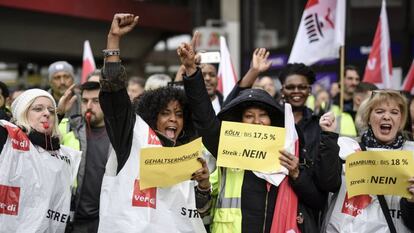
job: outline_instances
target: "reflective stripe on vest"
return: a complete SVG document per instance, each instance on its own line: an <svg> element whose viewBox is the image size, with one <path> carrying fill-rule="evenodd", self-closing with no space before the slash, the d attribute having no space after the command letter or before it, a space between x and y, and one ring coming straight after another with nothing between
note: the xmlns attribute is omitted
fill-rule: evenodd
<svg viewBox="0 0 414 233"><path fill-rule="evenodd" d="M226 197L225 193L228 192L232 188L228 187L226 188L227 177L227 173L233 171L230 171L230 168L221 168L222 174L220 187L219 196L217 200L217 203L216 208L241 208L241 187L240 185L240 190L237 194L237 197ZM244 174L244 172L240 170L238 170L232 173L238 172L236 173L242 173L240 174L234 174L233 177L240 176L241 174L243 178ZM236 181L237 177L236 179L231 179L230 177L231 181ZM243 179L242 180L241 178L241 184L243 181Z"/></svg>

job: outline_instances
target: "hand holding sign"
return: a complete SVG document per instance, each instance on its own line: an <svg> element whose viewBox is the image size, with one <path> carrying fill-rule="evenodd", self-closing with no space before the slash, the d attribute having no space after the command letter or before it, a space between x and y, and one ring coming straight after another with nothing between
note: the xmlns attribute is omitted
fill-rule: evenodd
<svg viewBox="0 0 414 233"><path fill-rule="evenodd" d="M202 164L202 168L197 170L197 171L192 174L192 180L196 180L198 183L198 187L203 190L209 189L211 185L209 181L209 169L208 169L206 161L202 158L200 156L197 160Z"/></svg>
<svg viewBox="0 0 414 233"><path fill-rule="evenodd" d="M280 160L280 164L285 167L289 170L289 176L294 180L296 180L298 178L299 174L299 161L298 157L290 153L285 150L279 150L279 151L281 155L279 158Z"/></svg>

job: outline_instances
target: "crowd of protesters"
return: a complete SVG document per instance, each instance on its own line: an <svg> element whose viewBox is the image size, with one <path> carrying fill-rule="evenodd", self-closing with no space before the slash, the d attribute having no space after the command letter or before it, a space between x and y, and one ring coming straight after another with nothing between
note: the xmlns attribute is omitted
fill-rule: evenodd
<svg viewBox="0 0 414 233"><path fill-rule="evenodd" d="M268 126L284 127L285 121L284 104L291 104L299 142L298 156L280 149L280 164L287 169L286 178L297 199L295 226L290 232L414 232L414 176L406 181L411 198L389 195L364 195L348 198L346 189L344 164L347 157L355 151L376 150L414 150L414 97L394 90L382 90L369 83L362 82L357 68L352 66L345 67L343 88L334 82L328 90L315 83L315 73L310 67L300 63L287 64L275 78L260 75L270 68L269 53L264 47L253 51L250 68L225 99L217 89L217 64L201 64L196 45L200 35L196 32L190 43L183 43L176 49L181 66L175 80L164 74L151 75L146 81L139 77L128 77L121 60L120 42L138 23L138 17L131 14L115 14L107 38L102 69L94 71L82 85L76 85L73 66L65 61L51 63L48 70L50 90L32 89L11 91L0 81L0 233L19 232L51 232L84 233L107 232L202 232L224 233L259 232L273 233L285 232L279 224L286 221L286 211L278 204L286 192L286 186L273 185L250 170L216 167L220 131L223 121L229 121ZM187 181L167 188L139 190L139 159L140 149L149 146L176 147L190 142L200 136L206 149L198 160L201 168L192 172ZM134 204L134 195L142 195L136 200L144 202L147 208ZM145 141L152 133L158 138L156 142ZM155 207L152 199L163 199ZM276 81L282 86L276 89Z"/></svg>

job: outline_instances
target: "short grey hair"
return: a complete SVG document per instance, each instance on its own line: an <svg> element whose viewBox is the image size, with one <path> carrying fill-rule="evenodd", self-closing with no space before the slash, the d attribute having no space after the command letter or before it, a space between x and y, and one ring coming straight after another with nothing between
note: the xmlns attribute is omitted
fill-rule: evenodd
<svg viewBox="0 0 414 233"><path fill-rule="evenodd" d="M152 74L147 80L145 84L144 90L146 91L150 90L159 89L157 88L168 86L168 83L172 81L171 77L165 74Z"/></svg>

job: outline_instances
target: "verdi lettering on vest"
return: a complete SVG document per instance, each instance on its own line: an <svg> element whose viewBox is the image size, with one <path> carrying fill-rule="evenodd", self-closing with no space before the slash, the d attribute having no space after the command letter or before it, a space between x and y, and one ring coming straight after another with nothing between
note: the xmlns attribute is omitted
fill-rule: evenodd
<svg viewBox="0 0 414 233"><path fill-rule="evenodd" d="M156 188L149 188L144 190L140 190L139 180L136 179L134 185L133 195L132 200L132 206L139 207L147 207L151 208L156 209Z"/></svg>
<svg viewBox="0 0 414 233"><path fill-rule="evenodd" d="M30 145L29 140L27 136L21 129L17 127L13 127L8 125L5 125L5 127L8 132L9 136L11 139L11 141L13 149L15 149L25 151L29 151L29 147Z"/></svg>
<svg viewBox="0 0 414 233"><path fill-rule="evenodd" d="M356 216L361 214L366 207L371 203L372 198L368 195L363 195L355 196L351 198L348 198L348 193L346 193L343 204L342 209L342 213L350 215L356 217Z"/></svg>
<svg viewBox="0 0 414 233"><path fill-rule="evenodd" d="M10 186L0 185L0 214L13 215L18 215L19 203L20 191L20 187L14 187Z"/></svg>
<svg viewBox="0 0 414 233"><path fill-rule="evenodd" d="M389 209L390 214L392 218L395 218L400 219L402 216L402 211L398 209Z"/></svg>
<svg viewBox="0 0 414 233"><path fill-rule="evenodd" d="M161 143L155 132L150 128L149 127L148 136L148 144L153 145L161 145Z"/></svg>
<svg viewBox="0 0 414 233"><path fill-rule="evenodd" d="M50 209L47 212L46 218L51 219L51 220L63 223L67 223L69 219L69 215L68 214L64 214L54 210Z"/></svg>
<svg viewBox="0 0 414 233"><path fill-rule="evenodd" d="M199 211L198 213L197 209L188 209L184 207L182 207L181 210L181 215L186 216L188 216L188 218L200 218Z"/></svg>

